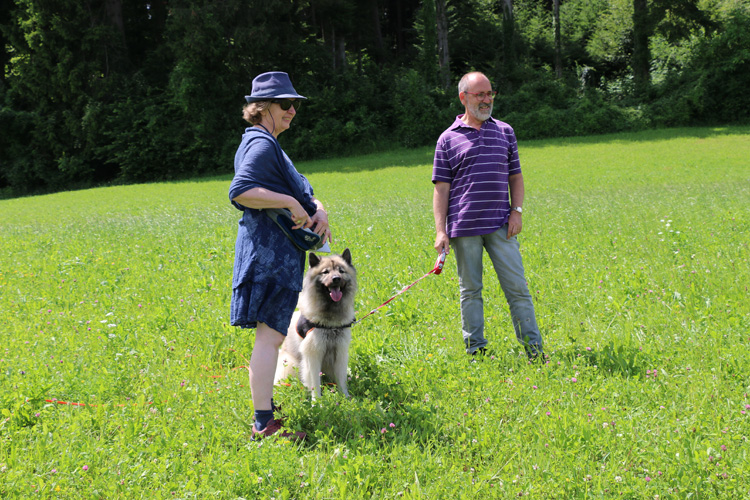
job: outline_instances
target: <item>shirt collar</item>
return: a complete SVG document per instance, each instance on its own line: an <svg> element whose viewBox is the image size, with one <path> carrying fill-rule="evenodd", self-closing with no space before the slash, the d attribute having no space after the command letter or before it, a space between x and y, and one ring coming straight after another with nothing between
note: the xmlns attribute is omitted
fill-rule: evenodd
<svg viewBox="0 0 750 500"><path fill-rule="evenodd" d="M463 114L459 114L456 118L451 128L452 130L456 130L460 128L465 128L475 130L477 130L462 121ZM487 123L491 121L495 123L495 119L491 116L484 123L483 121L481 128L484 128Z"/></svg>

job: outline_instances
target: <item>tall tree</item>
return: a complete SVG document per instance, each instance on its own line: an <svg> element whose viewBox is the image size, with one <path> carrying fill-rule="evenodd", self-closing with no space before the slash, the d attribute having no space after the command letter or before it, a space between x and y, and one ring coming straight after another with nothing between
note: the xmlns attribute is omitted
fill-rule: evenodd
<svg viewBox="0 0 750 500"><path fill-rule="evenodd" d="M652 22L650 18L648 0L633 0L633 50L631 62L635 87L637 93L644 94L647 90L650 84L650 67L651 57L649 43L652 32Z"/></svg>
<svg viewBox="0 0 750 500"><path fill-rule="evenodd" d="M554 65L557 78L562 78L563 71L562 60L562 47L561 36L560 13L560 0L553 0L554 39L555 57Z"/></svg>
<svg viewBox="0 0 750 500"><path fill-rule="evenodd" d="M105 9L107 17L110 19L111 24L115 26L117 30L124 39L125 34L125 30L123 17L122 4L121 0L105 0Z"/></svg>
<svg viewBox="0 0 750 500"><path fill-rule="evenodd" d="M503 59L504 73L509 74L515 65L516 60L515 31L515 22L513 4L513 0L498 0L502 11L503 45Z"/></svg>
<svg viewBox="0 0 750 500"><path fill-rule="evenodd" d="M714 26L706 11L699 9L697 0L633 0L633 49L631 64L636 92L643 96L650 86L651 80L650 70L651 64L650 42L653 35L658 32L671 42L688 37L697 29L701 29L707 32L712 32Z"/></svg>
<svg viewBox="0 0 750 500"><path fill-rule="evenodd" d="M101 24L109 25L111 37L114 42L104 47L107 59L106 61L107 65L106 69L109 73L111 64L115 65L121 70L125 70L129 63L129 58L122 4L121 0L104 0L104 11L102 17ZM100 23L92 19L96 25Z"/></svg>
<svg viewBox="0 0 750 500"><path fill-rule="evenodd" d="M330 67L336 72L344 70L346 66L347 49L358 52L361 47L360 36L355 26L355 10L359 8L368 11L368 4L359 5L354 2L346 0L310 0L307 11L308 21L316 33L316 37L329 54Z"/></svg>
<svg viewBox="0 0 750 500"><path fill-rule="evenodd" d="M418 34L418 44L416 48L419 55L418 59L419 63L417 67L418 71L424 76L426 81L431 85L435 85L439 80L439 65L437 55L437 45L436 18L434 0L424 0L420 8L417 13L414 24L414 29Z"/></svg>
<svg viewBox="0 0 750 500"><path fill-rule="evenodd" d="M386 59L386 54L380 20L380 11L378 3L378 0L369 0L369 7L371 22L371 26L374 49L373 51L377 61L382 64Z"/></svg>
<svg viewBox="0 0 750 500"><path fill-rule="evenodd" d="M13 11L14 24L9 25L6 33L13 48L14 57L8 64L6 70L16 108L35 117L24 139L28 143L29 155L21 160L17 167L30 171L25 175L36 188L59 185L83 185L100 176L105 167L92 158L92 136L96 135L99 123L86 121L97 101L108 99L117 81L111 75L120 69L111 56L124 53L123 38L110 21L105 7L101 2L89 1L48 2L43 0L18 0Z"/></svg>
<svg viewBox="0 0 750 500"><path fill-rule="evenodd" d="M6 78L5 70L6 64L10 59L9 41L5 34L6 29L1 29L4 27L0 24L0 82L4 82ZM0 18L3 25L7 22L11 20L11 1L0 1Z"/></svg>
<svg viewBox="0 0 750 500"><path fill-rule="evenodd" d="M440 78L441 86L446 90L450 87L451 81L450 61L448 39L448 19L446 5L446 0L435 0L436 23L436 27L438 51L438 57L440 73Z"/></svg>

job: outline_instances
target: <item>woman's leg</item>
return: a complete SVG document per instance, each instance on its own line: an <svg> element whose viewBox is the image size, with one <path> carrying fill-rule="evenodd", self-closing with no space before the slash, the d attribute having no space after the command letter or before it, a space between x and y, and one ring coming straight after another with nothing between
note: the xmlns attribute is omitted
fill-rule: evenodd
<svg viewBox="0 0 750 500"><path fill-rule="evenodd" d="M285 336L260 321L257 325L255 341L249 365L251 395L254 409L262 411L272 409L273 384L279 350Z"/></svg>

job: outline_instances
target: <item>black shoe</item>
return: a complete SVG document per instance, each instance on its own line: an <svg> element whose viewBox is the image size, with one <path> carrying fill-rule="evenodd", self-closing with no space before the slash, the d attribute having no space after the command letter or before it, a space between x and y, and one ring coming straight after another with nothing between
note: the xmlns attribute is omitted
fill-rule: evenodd
<svg viewBox="0 0 750 500"><path fill-rule="evenodd" d="M540 349L532 347L527 347L525 348L528 359L532 364L538 361L545 362L545 357L544 352Z"/></svg>
<svg viewBox="0 0 750 500"><path fill-rule="evenodd" d="M488 353L486 348L480 348L475 351L471 353L470 354L471 358L470 362L472 362L473 363L483 359Z"/></svg>

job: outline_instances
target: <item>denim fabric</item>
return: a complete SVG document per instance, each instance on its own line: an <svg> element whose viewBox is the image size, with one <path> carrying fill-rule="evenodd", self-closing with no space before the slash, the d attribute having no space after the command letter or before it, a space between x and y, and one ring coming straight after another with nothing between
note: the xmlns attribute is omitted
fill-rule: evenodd
<svg viewBox="0 0 750 500"><path fill-rule="evenodd" d="M485 235L451 238L450 243L454 251L458 269L463 336L467 352L472 353L486 346L488 342L484 335L484 317L482 291L483 287L483 253L486 248L509 306L512 321L518 341L523 345L529 355L541 354L542 348L542 340L536 321L533 303L525 278L519 243L515 237L507 239L507 224L496 231Z"/></svg>

